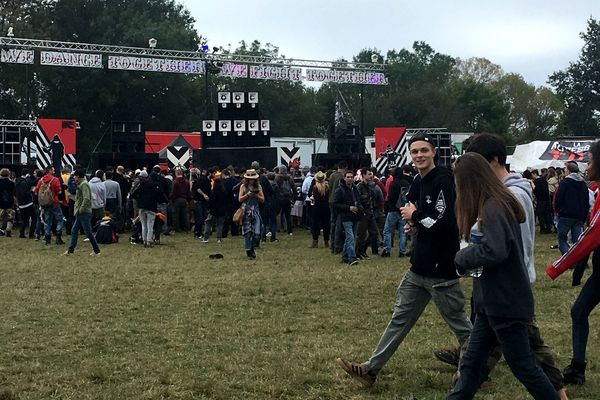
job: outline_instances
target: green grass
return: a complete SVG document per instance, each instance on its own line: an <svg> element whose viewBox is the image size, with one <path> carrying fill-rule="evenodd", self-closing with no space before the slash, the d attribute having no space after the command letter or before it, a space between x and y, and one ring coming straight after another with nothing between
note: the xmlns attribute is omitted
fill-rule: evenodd
<svg viewBox="0 0 600 400"><path fill-rule="evenodd" d="M147 250L126 242L102 247L101 257L89 257L90 245L82 241L72 257L61 257L64 248L16 238L0 238L0 302L4 314L0 326L0 399L403 399L444 399L450 388L452 369L434 360L431 350L453 345L456 341L432 303L381 374L375 387L367 391L346 376L333 360L339 356L361 361L367 359L390 317L397 285L408 266L407 259L374 259L349 268L324 249L309 249L309 234L297 231L293 237L283 236L280 243L262 245L256 261L246 261L241 238L226 239L223 244L201 244L186 235L164 237L162 246ZM535 292L538 320L543 337L556 353L561 369L569 361L571 350L569 309L580 289L570 287L570 272L551 283L543 272L548 261L558 256L558 251L548 249L554 238L539 236L536 251L538 277ZM586 386L569 388L571 399L600 399L600 329L597 312L592 314ZM530 397L512 375L504 362L493 373L493 386L478 393L478 399L525 399ZM209 260L208 254L219 251L226 256L221 260ZM470 281L464 280L467 297L471 293Z"/></svg>

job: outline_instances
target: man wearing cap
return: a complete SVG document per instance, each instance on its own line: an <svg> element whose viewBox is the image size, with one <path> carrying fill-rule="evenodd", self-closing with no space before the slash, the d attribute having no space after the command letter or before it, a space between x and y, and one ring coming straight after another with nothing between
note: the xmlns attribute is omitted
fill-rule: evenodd
<svg viewBox="0 0 600 400"><path fill-rule="evenodd" d="M418 185L416 205L411 202L406 206L400 208L402 219L408 222L404 229L410 234L418 237L411 256L411 265L397 289L393 315L370 359L363 363L357 363L338 358L337 362L348 374L367 387L373 386L379 372L395 352L424 310L429 301L433 299L440 313L456 336L461 347L468 338L472 326L464 311L464 297L454 265L454 257L459 248L459 234L454 210L455 192L453 177L449 170L435 165L436 151L433 138L425 134L417 134L410 139L409 146L411 157L419 173L412 186Z"/></svg>
<svg viewBox="0 0 600 400"><path fill-rule="evenodd" d="M96 240L92 232L91 220L92 218L92 197L90 185L87 181L83 170L76 170L73 174L73 180L77 188L75 195L74 215L75 219L71 231L71 241L69 246L64 255L72 255L77 245L79 231L82 227L93 249L92 255L96 255L100 253L100 249Z"/></svg>

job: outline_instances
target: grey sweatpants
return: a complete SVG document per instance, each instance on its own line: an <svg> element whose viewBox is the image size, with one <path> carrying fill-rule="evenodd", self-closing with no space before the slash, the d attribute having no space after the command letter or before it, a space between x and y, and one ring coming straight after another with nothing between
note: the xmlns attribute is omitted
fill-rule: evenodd
<svg viewBox="0 0 600 400"><path fill-rule="evenodd" d="M466 342L472 329L472 325L464 310L465 302L464 295L458 279L449 280L440 278L429 278L407 271L396 292L396 300L391 320L383 333L370 359L363 364L370 373L376 375L390 359L423 312L428 303L432 298L441 315L456 336L461 346Z"/></svg>

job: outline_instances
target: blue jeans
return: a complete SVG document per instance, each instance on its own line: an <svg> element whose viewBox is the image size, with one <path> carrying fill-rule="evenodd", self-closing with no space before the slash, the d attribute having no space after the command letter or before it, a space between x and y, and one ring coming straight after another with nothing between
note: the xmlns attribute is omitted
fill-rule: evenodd
<svg viewBox="0 0 600 400"><path fill-rule="evenodd" d="M253 223L252 227L249 231L244 234L244 246L246 251L253 250L255 245L255 239L259 239L259 235L261 231L261 222L260 218L256 218Z"/></svg>
<svg viewBox="0 0 600 400"><path fill-rule="evenodd" d="M475 323L471 332L468 346L461 360L460 370L460 377L447 399L472 399L479 388L481 382L480 377L482 369L488 358L490 350L499 343L502 347L503 354L511 370L517 379L523 384L535 400L559 400L558 393L542 370L536 363L529 341L527 321L512 320L504 318L495 318L479 313L475 316Z"/></svg>
<svg viewBox="0 0 600 400"><path fill-rule="evenodd" d="M56 204L51 207L41 207L44 224L44 233L46 237L50 237L52 234L52 229L53 223L56 223L56 229L55 231L56 235L60 235L62 233L63 223L63 215L61 210L60 205Z"/></svg>
<svg viewBox="0 0 600 400"><path fill-rule="evenodd" d="M207 209L206 204L199 200L196 200L195 207L195 217L194 234L198 237L202 235L204 230L203 228L207 215Z"/></svg>
<svg viewBox="0 0 600 400"><path fill-rule="evenodd" d="M588 279L576 300L571 310L572 325L573 359L584 364L585 360L586 350L589 333L589 323L588 318L590 314L600 302L600 274L595 270ZM594 253L593 263L598 256ZM594 269L599 267L595 264Z"/></svg>
<svg viewBox="0 0 600 400"><path fill-rule="evenodd" d="M342 226L345 237L342 252L342 261L348 262L356 259L356 255L354 245L354 240L357 227L357 222L350 221L342 222Z"/></svg>
<svg viewBox="0 0 600 400"><path fill-rule="evenodd" d="M404 224L400 212L396 211L390 211L387 215L383 231L383 251L391 254L392 238L397 228L399 232L399 255L405 253L406 249L407 236L404 230Z"/></svg>
<svg viewBox="0 0 600 400"><path fill-rule="evenodd" d="M68 248L68 252L73 253L77 245L79 231L82 227L86 236L89 240L92 246L95 253L99 253L100 251L99 247L95 238L92 232L91 221L92 217L92 213L83 213L75 216L75 220L71 230L71 240L70 244Z"/></svg>
<svg viewBox="0 0 600 400"><path fill-rule="evenodd" d="M569 250L569 245L567 241L568 234L570 230L571 235L571 239L572 243L576 242L581 234L583 229L583 221L576 219L572 218L558 217L558 237L559 249L561 254L565 254Z"/></svg>

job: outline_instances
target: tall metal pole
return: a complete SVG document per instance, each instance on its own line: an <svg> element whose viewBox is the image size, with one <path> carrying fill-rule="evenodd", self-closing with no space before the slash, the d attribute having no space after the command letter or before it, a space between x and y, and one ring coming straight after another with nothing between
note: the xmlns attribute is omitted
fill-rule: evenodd
<svg viewBox="0 0 600 400"><path fill-rule="evenodd" d="M32 121L31 109L29 83L29 66L27 63L25 67L26 76L25 74L26 82L26 102L27 118ZM33 136L31 128L28 128L29 132L26 136L27 138L27 164L31 166L31 141Z"/></svg>
<svg viewBox="0 0 600 400"><path fill-rule="evenodd" d="M364 140L364 91L364 85L361 85L360 95L361 107L361 115L360 130L361 140Z"/></svg>
<svg viewBox="0 0 600 400"><path fill-rule="evenodd" d="M209 90L208 69L208 64L209 63L205 62L205 72L204 70L205 78L205 89L206 93L205 98L205 120L209 120L210 118L209 111L209 107L210 97Z"/></svg>

